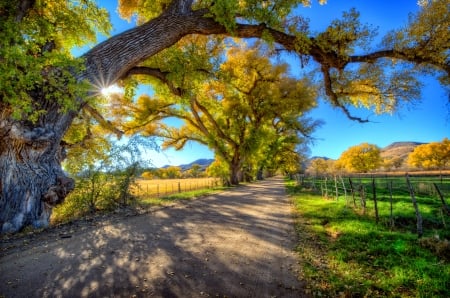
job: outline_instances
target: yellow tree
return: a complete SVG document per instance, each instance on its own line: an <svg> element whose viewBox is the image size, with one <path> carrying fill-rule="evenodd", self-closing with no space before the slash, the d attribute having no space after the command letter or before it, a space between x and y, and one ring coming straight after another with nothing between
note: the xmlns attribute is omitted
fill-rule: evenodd
<svg viewBox="0 0 450 298"><path fill-rule="evenodd" d="M382 159L380 153L380 149L375 145L367 143L362 143L362 144L351 147L341 154L338 160L338 163L350 172L360 172L365 173L379 168L382 163Z"/></svg>
<svg viewBox="0 0 450 298"><path fill-rule="evenodd" d="M124 124L123 128L134 133L156 134L165 138L163 147L183 148L188 141L195 141L207 146L229 166L231 184L238 184L242 179L244 173L252 176L266 165L265 161L269 159L274 161L276 155L285 150L293 151L296 144L301 142L301 135L309 135L316 123L304 117L305 112L315 106L315 92L306 79L295 79L287 75L287 64L273 64L268 57L264 57L259 48L250 49L244 46L222 52L225 59L210 63L211 51L217 51L219 47L211 41L204 46L193 44L187 39L179 49L174 49L164 55L168 67L163 71L166 75L164 85L167 87L159 92L165 96L157 95L150 97L146 95L140 97L136 106L133 102L126 117L133 119ZM175 116L185 123L179 127L169 127L159 120ZM173 73L173 66L185 69L182 76L179 71ZM119 110L124 110L122 103ZM295 145L288 148L286 144Z"/></svg>
<svg viewBox="0 0 450 298"><path fill-rule="evenodd" d="M414 151L409 154L407 162L410 166L416 167L424 169L444 169L450 165L450 141L448 138L444 138L441 142L433 142L417 146Z"/></svg>
<svg viewBox="0 0 450 298"><path fill-rule="evenodd" d="M313 173L315 176L324 175L326 174L329 166L329 164L326 159L322 158L313 158L315 159L311 160L310 164L308 167L308 171Z"/></svg>

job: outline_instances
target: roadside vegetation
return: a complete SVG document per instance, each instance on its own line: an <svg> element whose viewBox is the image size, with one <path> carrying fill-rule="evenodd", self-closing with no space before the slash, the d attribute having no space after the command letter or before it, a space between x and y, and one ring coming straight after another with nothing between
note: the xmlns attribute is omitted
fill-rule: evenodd
<svg viewBox="0 0 450 298"><path fill-rule="evenodd" d="M117 211L121 209L145 209L151 207L164 205L177 200L182 200L191 199L215 193L226 188L217 179L213 178L167 179L144 180L118 173L114 175L110 173L94 173L87 178L80 179L77 189L67 198L66 202L56 208L52 216L52 224L63 223L100 213L100 214L110 212Z"/></svg>
<svg viewBox="0 0 450 298"><path fill-rule="evenodd" d="M397 210L397 215L402 218L401 223L393 227L389 224L388 204L378 204L381 220L377 223L371 214L362 212L343 198L324 198L321 193L299 185L294 181L289 181L287 185L288 193L292 195L296 210L296 228L299 239L297 248L302 270L301 277L309 287L308 291L315 297L325 296L336 297L450 297L450 253L449 241L450 231L447 224L437 225L432 229L426 229L423 236L419 238L414 229L414 212L408 213Z"/></svg>

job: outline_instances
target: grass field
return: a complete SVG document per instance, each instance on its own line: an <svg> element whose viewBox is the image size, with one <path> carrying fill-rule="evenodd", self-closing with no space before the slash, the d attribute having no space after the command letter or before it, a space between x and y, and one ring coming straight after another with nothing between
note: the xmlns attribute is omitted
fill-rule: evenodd
<svg viewBox="0 0 450 298"><path fill-rule="evenodd" d="M293 197L297 212L297 231L299 238L297 250L303 270L301 274L313 296L340 297L450 297L450 246L447 238L450 234L447 226L436 216L439 204L426 205L432 198L420 197L418 198L425 221L431 218L434 223L433 228L428 228L425 236L419 239L414 229L415 215L410 198L396 199L395 215L397 225L392 226L386 222L390 215L390 204L385 200L381 199L378 205L381 220L377 225L372 212L360 213L361 209L341 197L337 200L332 197L325 199L320 192L314 192L300 187L294 182L290 182L287 187L289 192Z"/></svg>
<svg viewBox="0 0 450 298"><path fill-rule="evenodd" d="M347 206L353 208L356 212L364 214L383 225L387 227L405 231L417 232L417 217L409 186L412 188L417 210L420 214L423 233L426 236L437 234L442 238L450 239L450 220L449 216L450 196L450 176L409 177L410 186L405 177L378 177L373 180L369 177L352 177L350 182L349 178L338 179L330 178L306 178L299 181L299 185L304 189L314 190L327 198L345 202ZM436 187L443 197L441 198Z"/></svg>
<svg viewBox="0 0 450 298"><path fill-rule="evenodd" d="M220 179L216 178L188 178L184 179L153 179L149 180L141 179L137 181L138 188L135 191L138 196L145 197L158 197L165 196L170 194L187 192L195 190L211 188L221 186Z"/></svg>

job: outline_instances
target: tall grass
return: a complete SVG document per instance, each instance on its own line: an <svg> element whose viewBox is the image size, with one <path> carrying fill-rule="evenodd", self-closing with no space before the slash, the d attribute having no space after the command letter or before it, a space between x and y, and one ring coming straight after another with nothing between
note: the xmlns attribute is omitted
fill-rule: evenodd
<svg viewBox="0 0 450 298"><path fill-rule="evenodd" d="M450 272L449 259L446 255L438 254L424 244L424 239L419 239L413 232L403 229L391 229L387 225L377 224L369 214L363 215L350 207L345 200L324 199L321 195L300 188L291 182L287 188L293 198L297 214L297 231L299 238L297 250L303 269L301 275L307 282L310 292L313 296L350 297L450 297ZM380 204L380 211L385 212L385 206Z"/></svg>

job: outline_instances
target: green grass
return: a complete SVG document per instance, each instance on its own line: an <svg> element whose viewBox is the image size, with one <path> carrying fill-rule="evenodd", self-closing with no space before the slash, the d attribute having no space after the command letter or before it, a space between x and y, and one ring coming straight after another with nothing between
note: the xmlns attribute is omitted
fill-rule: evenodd
<svg viewBox="0 0 450 298"><path fill-rule="evenodd" d="M344 200L324 199L321 195L302 190L290 183L288 190L293 197L297 213L297 230L299 241L297 249L303 270L300 276L308 283L310 293L315 296L377 297L450 297L450 266L447 259L420 245L424 239L419 240L416 234L404 229L397 229L391 230L384 224L376 224L371 214L362 215L359 210L351 208ZM380 210L385 213L386 206L379 204ZM401 215L399 210L397 216L407 216Z"/></svg>

